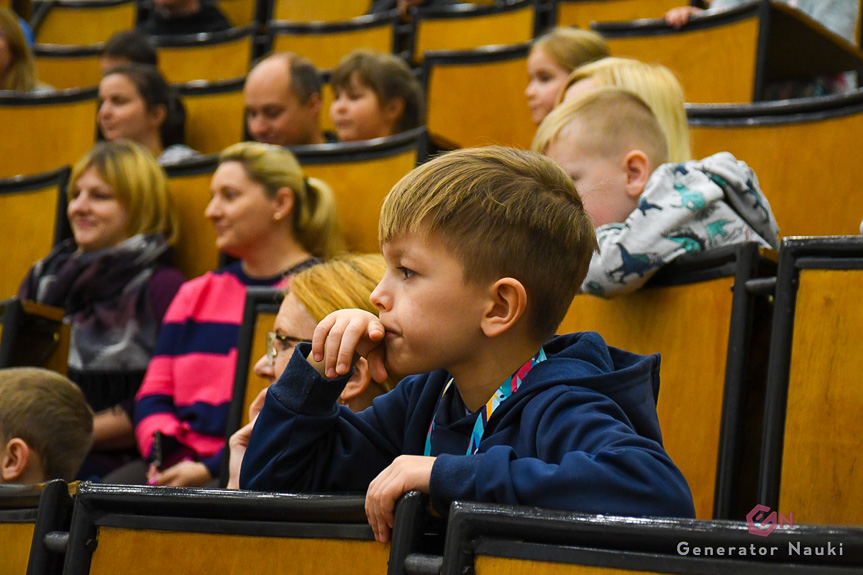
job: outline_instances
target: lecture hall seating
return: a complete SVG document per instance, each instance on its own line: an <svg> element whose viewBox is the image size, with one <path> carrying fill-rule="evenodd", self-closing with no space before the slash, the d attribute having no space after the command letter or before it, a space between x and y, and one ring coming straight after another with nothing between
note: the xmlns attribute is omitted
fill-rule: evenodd
<svg viewBox="0 0 863 575"><path fill-rule="evenodd" d="M729 151L753 169L773 211L783 236L857 234L863 212L863 196L857 193L860 143L863 139L863 89L851 93L817 98L722 106L690 105L688 109L693 155L702 158L721 151Z"/></svg>
<svg viewBox="0 0 863 575"><path fill-rule="evenodd" d="M196 80L213 81L232 79L245 76L250 67L254 45L254 25L209 33L178 36L161 36L156 38L158 48L159 68L166 80L174 85Z"/></svg>
<svg viewBox="0 0 863 575"><path fill-rule="evenodd" d="M37 43L83 45L105 42L117 32L134 28L137 17L137 0L40 0L33 3L32 27Z"/></svg>
<svg viewBox="0 0 863 575"><path fill-rule="evenodd" d="M863 525L863 501L858 494L863 475L859 460L861 447L859 418L863 405L863 387L859 384L863 361L861 289L863 285L863 238L857 235L844 237L785 238L781 245L776 280L775 309L768 371L763 453L759 491L759 502L784 514L794 513L794 522L827 525Z"/></svg>
<svg viewBox="0 0 863 575"><path fill-rule="evenodd" d="M763 392L763 372L759 372L759 357L766 355L769 309L764 298L751 294L746 287L747 281L774 273L775 254L749 243L686 255L664 267L643 289L608 300L585 293L577 295L557 332L597 331L609 345L643 354L661 352L660 388L657 409L666 450L685 476L691 488L698 519L740 519L754 499L758 453L747 450L753 439L745 433L753 424L744 420L744 413L755 422L755 433L760 430L759 402L747 393L760 379Z"/></svg>
<svg viewBox="0 0 863 575"><path fill-rule="evenodd" d="M185 143L191 148L204 154L217 154L230 145L243 141L245 133L245 114L243 92L245 77L208 82L197 80L175 86L183 102L186 114L185 133Z"/></svg>

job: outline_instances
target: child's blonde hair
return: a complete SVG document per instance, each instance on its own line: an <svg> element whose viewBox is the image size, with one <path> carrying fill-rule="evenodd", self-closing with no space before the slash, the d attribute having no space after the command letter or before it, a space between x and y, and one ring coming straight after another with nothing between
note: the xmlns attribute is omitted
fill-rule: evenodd
<svg viewBox="0 0 863 575"><path fill-rule="evenodd" d="M282 188L289 188L294 194L291 223L292 231L298 242L309 252L318 257L328 258L344 250L335 197L329 186L321 180L314 178L306 178L295 156L287 148L256 142L242 142L231 146L222 151L219 158L219 164L232 161L240 164L249 178L263 186L267 194L272 197Z"/></svg>
<svg viewBox="0 0 863 575"><path fill-rule="evenodd" d="M639 149L647 155L653 170L667 161L668 153L664 131L649 107L642 99L628 90L613 86L605 86L588 91L573 100L564 102L555 108L539 126L532 145L533 151L545 154L548 148L577 122L578 133L583 135L578 144L604 157L615 160L624 156L629 150Z"/></svg>
<svg viewBox="0 0 863 575"><path fill-rule="evenodd" d="M675 75L667 68L659 64L648 64L632 59L611 57L587 64L576 69L568 78L560 97L564 99L566 91L572 84L584 79L592 79L600 86L618 86L629 90L639 96L650 108L662 127L668 143L668 157L671 162L683 162L691 159L690 141L683 90Z"/></svg>
<svg viewBox="0 0 863 575"><path fill-rule="evenodd" d="M554 334L584 278L597 243L593 229L573 183L562 169L549 159L532 152L496 146L459 150L439 156L413 170L395 185L385 200L379 226L379 240L385 243L409 233L434 234L464 266L465 281L476 283L492 282L503 277L512 277L522 282L528 294L526 315L536 338L542 341Z"/></svg>
<svg viewBox="0 0 863 575"><path fill-rule="evenodd" d="M69 481L73 479L92 445L93 414L79 387L60 374L40 368L9 368L0 370L0 441L4 445L13 438L20 438L38 455L45 480L59 478Z"/></svg>
<svg viewBox="0 0 863 575"><path fill-rule="evenodd" d="M139 234L162 234L170 245L176 241L178 230L178 223L169 194L165 172L151 153L140 145L127 140L119 140L111 142L100 142L88 151L76 164L71 173L67 193L70 197L74 193L77 180L91 167L95 169L101 179L112 188L119 202L126 209L129 219L129 237Z"/></svg>
<svg viewBox="0 0 863 575"><path fill-rule="evenodd" d="M568 27L558 27L539 37L535 42L531 51L540 49L555 63L570 72L579 66L609 56L609 51L605 39L599 34L594 31Z"/></svg>
<svg viewBox="0 0 863 575"><path fill-rule="evenodd" d="M362 309L378 316L379 310L370 301L370 295L382 278L387 267L381 254L345 254L318 265L305 269L294 276L291 281L290 290L317 323L329 314L339 309ZM389 380L378 384L386 391L392 390L395 382Z"/></svg>

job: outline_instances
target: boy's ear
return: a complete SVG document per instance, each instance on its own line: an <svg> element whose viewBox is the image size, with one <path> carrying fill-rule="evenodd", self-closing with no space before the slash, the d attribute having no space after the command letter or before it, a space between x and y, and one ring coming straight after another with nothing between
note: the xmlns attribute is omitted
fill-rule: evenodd
<svg viewBox="0 0 863 575"><path fill-rule="evenodd" d="M513 327L523 315L527 304L527 295L526 290L521 282L511 277L505 277L496 281L491 289L491 300L482 319L481 328L486 336L495 337L502 334Z"/></svg>
<svg viewBox="0 0 863 575"><path fill-rule="evenodd" d="M2 482L9 483L18 481L26 472L30 458L34 456L26 442L19 438L12 438L7 444L3 459L0 463L0 477L2 477Z"/></svg>
<svg viewBox="0 0 863 575"><path fill-rule="evenodd" d="M641 150L633 149L628 152L624 158L624 166L627 176L626 194L632 198L636 199L641 195L652 172L652 168L651 163L646 153Z"/></svg>
<svg viewBox="0 0 863 575"><path fill-rule="evenodd" d="M354 374L348 381L339 397L341 403L348 405L350 401L361 395L369 386L372 380L366 359L361 357L357 361L355 365L355 370Z"/></svg>

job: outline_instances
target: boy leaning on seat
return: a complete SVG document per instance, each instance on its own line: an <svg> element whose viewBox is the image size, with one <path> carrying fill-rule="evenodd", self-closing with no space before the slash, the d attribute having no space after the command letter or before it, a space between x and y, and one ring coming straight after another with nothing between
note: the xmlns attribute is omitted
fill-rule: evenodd
<svg viewBox="0 0 863 575"><path fill-rule="evenodd" d="M243 462L240 484L245 489L329 492L365 491L368 519L379 541L388 541L396 499L413 488L429 494L434 509L445 513L454 499L493 502L632 516L694 516L693 503L685 479L664 451L656 411L659 357L637 355L608 347L597 334L589 332L552 337L587 271L596 243L594 231L570 178L550 160L532 152L491 147L456 151L437 158L415 169L397 184L386 199L380 219L380 239L388 270L370 297L381 317L359 310L336 311L318 324L312 344L300 344L279 381L271 386ZM358 355L368 358L373 377L381 381L388 371L410 375L365 411L355 414L335 403Z"/></svg>

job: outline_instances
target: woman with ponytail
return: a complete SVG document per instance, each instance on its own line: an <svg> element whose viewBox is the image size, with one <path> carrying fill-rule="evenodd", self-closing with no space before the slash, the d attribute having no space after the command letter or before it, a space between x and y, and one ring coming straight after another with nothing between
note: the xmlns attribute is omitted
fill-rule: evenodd
<svg viewBox="0 0 863 575"><path fill-rule="evenodd" d="M284 148L255 142L244 142L225 149L211 183L212 198L204 214L215 226L218 248L239 260L216 272L208 273L183 285L166 313L156 350L139 393L135 409L136 437L144 460L128 473L107 477L105 481L128 482L142 481L146 470L148 483L166 485L205 485L216 477L221 465L228 407L232 397L239 331L248 286L288 287L292 275L338 253L342 248L334 196L326 183L305 176L293 155ZM154 450L154 437L160 445Z"/></svg>

